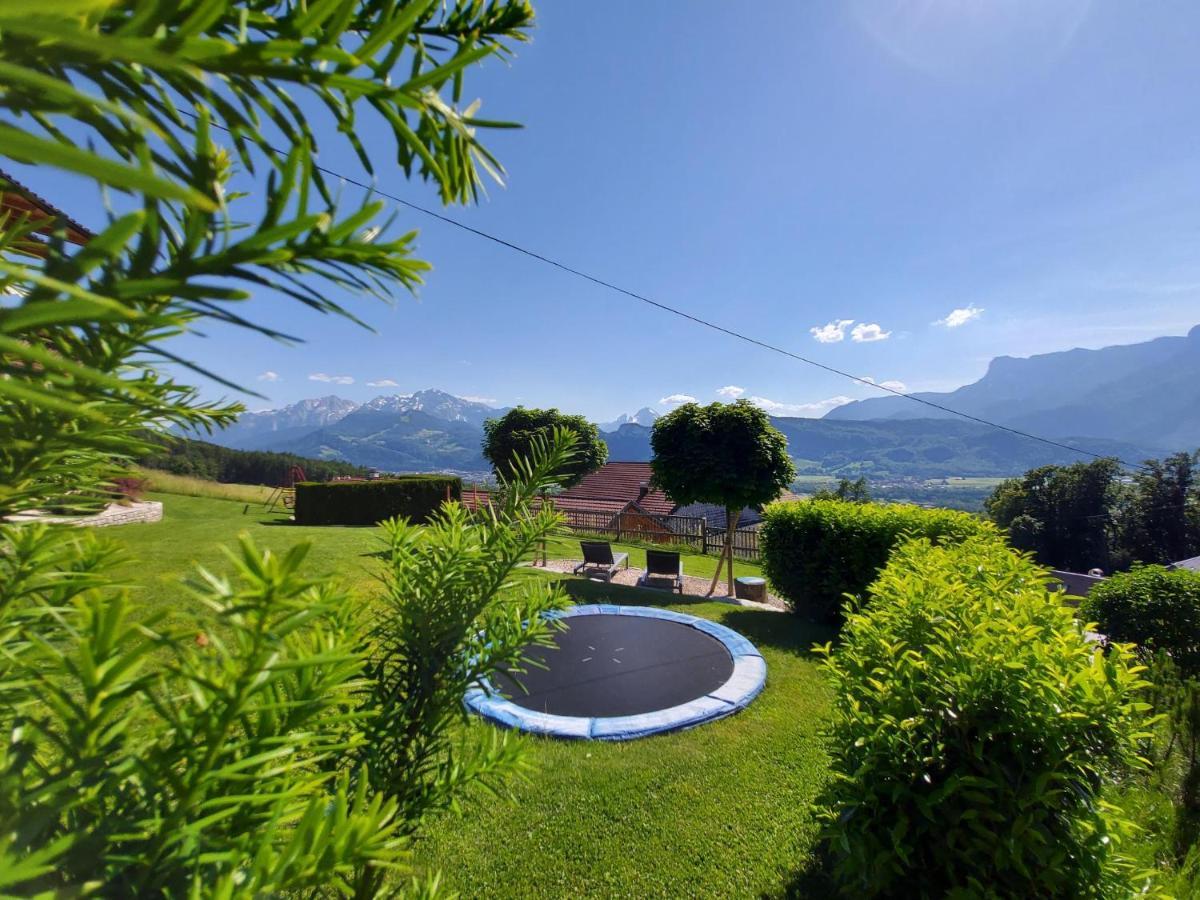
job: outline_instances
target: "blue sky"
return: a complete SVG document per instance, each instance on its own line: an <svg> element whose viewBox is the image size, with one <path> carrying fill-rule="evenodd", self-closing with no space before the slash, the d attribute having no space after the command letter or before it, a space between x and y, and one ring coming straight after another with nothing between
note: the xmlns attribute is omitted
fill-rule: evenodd
<svg viewBox="0 0 1200 900"><path fill-rule="evenodd" d="M484 99L483 115L524 122L524 130L487 135L509 174L479 207L450 211L462 220L639 292L857 374L919 390L945 390L981 377L990 357L1141 341L1200 323L1200 54L1200 6L1180 1L1149 4L966 0L797 2L581 3L541 1L537 31L510 66L492 61L472 74L466 94ZM419 255L435 266L417 298L399 295L393 308L364 300L354 307L376 334L263 297L258 316L308 339L293 347L223 328L179 339L175 349L268 396L246 401L256 409L332 392L353 399L433 387L502 404L551 405L603 419L678 395L706 401L742 394L781 414L818 415L840 398L872 396L870 389L712 333L403 209L399 222L420 229ZM418 202L435 204L433 191L383 166L378 186ZM22 170L32 187L87 219L42 171ZM330 152L322 163L355 172L347 154Z"/></svg>

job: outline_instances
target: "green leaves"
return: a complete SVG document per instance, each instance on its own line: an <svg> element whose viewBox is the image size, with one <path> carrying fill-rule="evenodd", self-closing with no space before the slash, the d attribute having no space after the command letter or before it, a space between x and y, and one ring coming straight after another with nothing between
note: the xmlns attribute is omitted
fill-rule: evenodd
<svg viewBox="0 0 1200 900"><path fill-rule="evenodd" d="M704 407L689 402L656 420L651 440L654 456L652 463L656 483L678 504L705 502L736 510L761 506L775 500L794 478L795 470L787 450L787 439L772 426L766 413L745 399L730 404L714 403Z"/></svg>
<svg viewBox="0 0 1200 900"><path fill-rule="evenodd" d="M368 644L369 707L374 711L359 756L373 787L398 798L404 820L414 824L429 811L452 804L455 794L471 782L493 787L520 764L520 757L507 735L496 735L485 744L453 743L447 727L464 717L463 695L481 678L501 668L521 669L528 645L547 643L553 629L545 614L567 604L563 592L541 580L519 577L518 568L560 523L549 504L532 507L539 494L569 460L576 438L570 430L560 429L535 443L531 456L518 466L519 473L506 483L497 504L474 516L458 503L447 504L423 529L396 518L383 524L386 560L383 600L375 614Z"/></svg>
<svg viewBox="0 0 1200 900"><path fill-rule="evenodd" d="M204 428L225 422L237 409L199 404L190 390L151 372L162 361L226 382L162 347L164 340L212 319L286 341L292 337L240 310L250 297L276 293L314 309L361 321L346 300L362 295L388 300L397 289L414 291L429 265L412 257L414 233L393 233L379 201L340 203L313 162L321 108L359 158L368 173L378 152L397 161L402 171L433 180L447 203L473 201L484 173L501 171L475 135L491 123L474 118L477 102L460 111L458 94L467 68L523 38L533 11L523 2L434 4L426 1L367 0L294 6L217 0L179 5L152 0L74 4L50 14L15 0L0 0L0 105L13 115L0 125L0 156L72 173L117 193L115 218L80 251L67 242L68 223L0 221L0 289L22 299L0 306L0 333L12 339L0 352L0 398L37 410L22 421L0 407L0 483L21 484L20 491L0 489L0 514L52 504L96 477L95 466L59 467L37 497L37 460L65 460L73 449L91 454L96 467L121 442L120 409L164 425L173 422ZM394 144L366 149L357 137L361 112L378 114ZM258 221L241 221L245 183L266 195Z"/></svg>
<svg viewBox="0 0 1200 900"><path fill-rule="evenodd" d="M307 549L303 544L280 556L260 551L244 538L231 579L203 573L194 590L197 614L189 627L167 630L129 619L126 600L86 574L99 562L93 543L36 527L11 544L21 576L6 582L22 590L3 611L10 649L23 635L28 649L0 680L26 717L20 740L26 747L0 771L6 832L21 835L32 861L52 857L56 884L72 885L100 877L115 893L184 892L200 867L209 881L275 893L351 884L362 867L396 868L402 861L395 802L374 793L348 768L335 775L326 764L354 751L361 740L356 727L367 713L354 707L362 668L345 596L298 573ZM15 761L37 754L39 766L14 772ZM48 876L51 869L29 867L22 881ZM92 829L77 834L79 820L94 823Z"/></svg>
<svg viewBox="0 0 1200 900"><path fill-rule="evenodd" d="M50 165L87 177L105 185L135 191L158 199L179 201L207 210L216 210L216 203L210 198L196 190L163 178L146 169L116 162L56 141L37 137L0 122L0 143L6 155L23 162Z"/></svg>
<svg viewBox="0 0 1200 900"><path fill-rule="evenodd" d="M847 617L840 648L821 648L837 696L829 736L834 776L824 798L824 834L836 856L836 870L846 889L857 896L945 896L968 895L1124 897L1136 893L1139 878L1117 847L1131 830L1118 811L1103 804L1102 787L1125 769L1140 767L1139 743L1144 737L1144 683L1126 645L1116 645L1106 654L1089 642L1057 594L1046 589L1046 574L993 539L975 538L955 546L936 547L923 538L900 547L871 589L870 605Z"/></svg>
<svg viewBox="0 0 1200 900"><path fill-rule="evenodd" d="M1200 675L1200 572L1186 569L1170 570L1161 566L1143 566L1124 573L1117 573L1094 585L1080 605L1080 613L1085 619L1095 622L1099 631L1114 640L1137 644L1142 655L1147 658L1160 651L1166 653L1186 676Z"/></svg>
<svg viewBox="0 0 1200 900"><path fill-rule="evenodd" d="M485 172L499 179L500 166L478 141L477 101L460 110L466 69L525 37L533 12L522 0L321 0L298 4L244 0L68 0L50 5L0 0L0 157L83 178L102 194L111 217L91 235L13 183L0 186L0 518L30 510L87 511L110 501L108 482L132 460L156 452L162 430L220 428L241 411L240 404L208 403L162 370L163 363L240 388L176 354L168 339L214 321L289 340L245 311L247 301L273 295L358 321L348 301L415 290L429 265L412 257L415 233L395 230L380 201L333 192L314 162L318 132L344 141L370 174L376 153L433 182L446 203L474 200ZM244 541L230 560L233 577L201 571L180 614L189 628L140 619L112 581L115 559L94 540L39 524L0 527L0 782L0 888L7 894L216 897L374 895L396 888L387 878L406 866L406 842L427 810L450 804L463 784L491 781L520 763L508 741L472 750L451 747L448 732L466 684L493 665L519 661L521 645L545 633L540 613L562 602L554 591L508 584L516 565L555 523L551 510L526 517L533 495L570 459L572 440L558 435L508 488L502 509L482 522L449 510L416 555L400 525L391 540L393 592L367 638L355 603L330 584L302 576L303 546L277 556ZM392 140L368 148L358 137L362 112L378 116ZM432 897L440 885L435 875L411 888ZM428 611L406 602L401 593L431 601ZM9 211L32 206L45 212L33 217Z"/></svg>
<svg viewBox="0 0 1200 900"><path fill-rule="evenodd" d="M562 468L555 473L558 485L569 487L579 482L586 475L604 465L608 456L607 444L601 439L597 426L582 416L561 413L556 409L539 409L516 407L497 419L488 419L484 424L483 456L491 463L494 472L499 479L528 477L527 467L532 453L545 454L547 442L558 432L565 429L573 435L573 443Z"/></svg>
<svg viewBox="0 0 1200 900"><path fill-rule="evenodd" d="M977 536L1001 541L1001 535L992 525L964 512L899 504L877 504L817 498L811 501L780 503L767 507L761 532L764 572L776 591L787 599L795 613L819 621L838 623L845 607L862 601L870 584L885 566L893 549L907 538L923 537L940 544L955 543Z"/></svg>

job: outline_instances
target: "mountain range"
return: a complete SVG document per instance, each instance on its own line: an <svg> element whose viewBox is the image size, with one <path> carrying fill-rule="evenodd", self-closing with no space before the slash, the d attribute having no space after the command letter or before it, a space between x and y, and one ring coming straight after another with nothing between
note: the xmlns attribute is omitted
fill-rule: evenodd
<svg viewBox="0 0 1200 900"><path fill-rule="evenodd" d="M1003 356L992 361L984 378L951 392L915 395L932 403L1098 453L1138 460L1200 445L1200 325L1184 337L1164 337L1143 343L1092 350L1078 349L1020 359ZM430 388L411 394L381 396L360 405L336 396L304 400L277 410L248 413L209 440L229 447L285 451L309 457L341 460L390 471L450 471L473 475L489 470L481 451L484 421L507 411ZM1087 457L898 397L859 400L833 410L822 419L772 418L787 438L800 472L811 474L926 477L1013 475L1040 464L1074 462ZM659 413L647 407L600 426L612 460L649 460L650 433Z"/></svg>
<svg viewBox="0 0 1200 900"><path fill-rule="evenodd" d="M602 432L616 432L622 425L631 424L649 427L653 425L662 414L650 407L643 407L634 413L621 415L615 420L597 425Z"/></svg>
<svg viewBox="0 0 1200 900"><path fill-rule="evenodd" d="M1083 435L1174 449L1193 449L1200 445L1200 325L1184 336L1168 336L1137 344L1039 354L1027 358L999 357L992 360L986 374L978 381L945 393L919 393L914 396L953 410L1032 433L1053 437ZM858 401L834 408L823 417L828 421L887 421L955 418L953 414L900 397L882 397Z"/></svg>

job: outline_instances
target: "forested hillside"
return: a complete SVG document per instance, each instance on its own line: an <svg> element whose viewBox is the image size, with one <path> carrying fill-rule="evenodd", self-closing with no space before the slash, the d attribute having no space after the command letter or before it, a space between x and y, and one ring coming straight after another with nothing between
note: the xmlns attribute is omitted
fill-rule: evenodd
<svg viewBox="0 0 1200 900"><path fill-rule="evenodd" d="M285 484L293 466L300 466L308 480L326 481L338 476L365 476L367 468L339 461L318 460L287 453L238 450L203 441L183 438L157 438L161 449L138 460L139 464L145 467L227 483L279 486Z"/></svg>

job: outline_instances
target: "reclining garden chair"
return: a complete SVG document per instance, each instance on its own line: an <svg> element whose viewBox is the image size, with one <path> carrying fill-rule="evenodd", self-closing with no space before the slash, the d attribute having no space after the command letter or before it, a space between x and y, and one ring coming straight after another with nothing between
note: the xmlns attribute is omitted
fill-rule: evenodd
<svg viewBox="0 0 1200 900"><path fill-rule="evenodd" d="M683 590L683 573L680 553L675 551L646 550L647 567L645 571L638 581L638 586L651 587L668 587L674 591L678 591L682 596Z"/></svg>
<svg viewBox="0 0 1200 900"><path fill-rule="evenodd" d="M597 575L609 582L620 566L628 567L628 553L618 553L614 555L610 543L602 541L580 541L584 561L573 569L573 574Z"/></svg>

